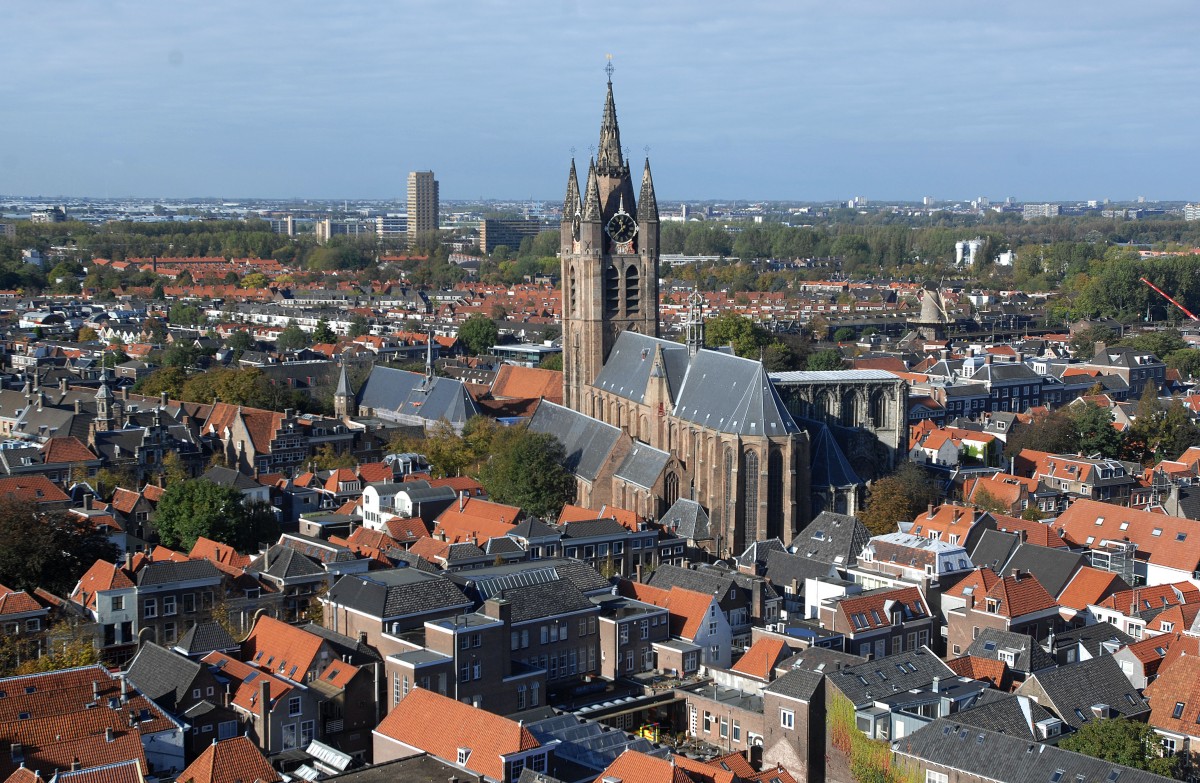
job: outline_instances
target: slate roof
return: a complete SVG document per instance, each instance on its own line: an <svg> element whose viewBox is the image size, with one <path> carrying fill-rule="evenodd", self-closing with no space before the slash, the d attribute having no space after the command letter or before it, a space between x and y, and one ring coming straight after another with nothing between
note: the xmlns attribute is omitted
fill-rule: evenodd
<svg viewBox="0 0 1200 783"><path fill-rule="evenodd" d="M639 442L635 442L632 448L615 472L615 477L646 489L653 489L661 475L670 457L668 453Z"/></svg>
<svg viewBox="0 0 1200 783"><path fill-rule="evenodd" d="M651 586L667 590L675 587L715 596L719 602L736 584L732 576L703 572L669 564L662 564L652 572L647 582Z"/></svg>
<svg viewBox="0 0 1200 783"><path fill-rule="evenodd" d="M1030 673L1054 666L1054 661L1033 638L1027 635L988 627L983 627L963 654L967 656L1000 661L1000 650L1014 651L1014 662L1008 666L1015 671Z"/></svg>
<svg viewBox="0 0 1200 783"><path fill-rule="evenodd" d="M472 603L455 584L448 579L406 567L363 574L346 575L331 588L328 595L329 602L362 612L370 617L395 618L469 607Z"/></svg>
<svg viewBox="0 0 1200 783"><path fill-rule="evenodd" d="M788 411L761 363L716 351L699 350L691 361L681 390L675 398L674 414L679 418L722 432L734 434L777 436L800 433L801 429Z"/></svg>
<svg viewBox="0 0 1200 783"><path fill-rule="evenodd" d="M526 622L586 610L595 610L595 604L568 580L562 578L552 581L523 585L505 589L498 596L510 601L512 623Z"/></svg>
<svg viewBox="0 0 1200 783"><path fill-rule="evenodd" d="M870 540L870 533L856 517L827 511L823 511L795 536L791 544L796 554L807 558L835 564L842 568L856 565L858 555Z"/></svg>
<svg viewBox="0 0 1200 783"><path fill-rule="evenodd" d="M881 659L827 673L831 685L837 687L854 705L859 706L896 693L929 686L934 678L949 679L955 676L953 671L925 646L915 650L907 651Z"/></svg>
<svg viewBox="0 0 1200 783"><path fill-rule="evenodd" d="M815 423L808 426L811 440L811 483L814 488L836 487L841 488L861 485L865 483L855 471L834 438L828 426L822 423Z"/></svg>
<svg viewBox="0 0 1200 783"><path fill-rule="evenodd" d="M213 651L231 651L237 649L239 645L224 627L218 623L210 621L195 624L181 637L173 649L177 650L189 656L202 656Z"/></svg>
<svg viewBox="0 0 1200 783"><path fill-rule="evenodd" d="M1060 650L1069 645L1081 644L1093 658L1103 654L1103 645L1107 642L1113 647L1119 648L1135 642L1133 637L1124 632L1109 622L1106 621L1061 632L1055 636L1054 643L1056 650Z"/></svg>
<svg viewBox="0 0 1200 783"><path fill-rule="evenodd" d="M769 553L773 551L778 552L787 552L779 537L751 542L742 553L734 558L739 568L750 569L756 573L761 573L760 569L764 567ZM687 501L693 504L694 501Z"/></svg>
<svg viewBox="0 0 1200 783"><path fill-rule="evenodd" d="M774 680L765 690L778 695L803 701L811 701L824 680L824 674L802 669L793 669Z"/></svg>
<svg viewBox="0 0 1200 783"><path fill-rule="evenodd" d="M136 573L138 587L144 587L191 580L211 580L219 583L221 576L220 571L211 563L205 560L179 560L161 560L148 563Z"/></svg>
<svg viewBox="0 0 1200 783"><path fill-rule="evenodd" d="M1041 741L1036 725L1040 721L1055 718L1053 714L1030 698L991 690L984 692L976 703L970 707L955 714L955 720L964 725L996 732L1029 740Z"/></svg>
<svg viewBox="0 0 1200 783"><path fill-rule="evenodd" d="M1026 739L965 725L949 718L941 718L892 743L893 753L947 768L961 770L974 777L1004 783L1028 783L1032 781L1075 781L1077 775L1088 781L1118 780L1122 783L1166 783L1169 779L1147 772L1117 765L1050 745L1030 742ZM1119 772L1119 778L1109 777L1113 771Z"/></svg>
<svg viewBox="0 0 1200 783"><path fill-rule="evenodd" d="M606 464L609 455L621 434L619 429L560 405L544 400L538 407L527 426L534 432L552 434L563 444L566 456L564 466L573 473L590 482L595 481Z"/></svg>
<svg viewBox="0 0 1200 783"><path fill-rule="evenodd" d="M1098 719L1092 711L1092 706L1101 704L1126 717L1143 714L1149 710L1149 705L1121 670L1117 661L1110 655L1103 655L1096 658L1063 666L1032 675L1018 690L1018 694L1038 692L1032 688L1035 682L1047 696L1048 703L1043 705L1053 710L1065 722L1077 730L1086 722Z"/></svg>
<svg viewBox="0 0 1200 783"><path fill-rule="evenodd" d="M251 477L244 474L239 471L220 466L213 466L207 471L200 478L221 486L232 487L241 491L261 489L262 485Z"/></svg>
<svg viewBox="0 0 1200 783"><path fill-rule="evenodd" d="M189 687L201 669L201 665L152 642L144 642L126 670L126 676L135 687L169 712L174 712L177 706L186 698Z"/></svg>
<svg viewBox="0 0 1200 783"><path fill-rule="evenodd" d="M525 584L554 581L564 579L570 582L583 594L612 593L612 584L584 561L564 558L547 559L465 570L446 574L446 578L460 586L467 595L480 602L509 588Z"/></svg>
<svg viewBox="0 0 1200 783"><path fill-rule="evenodd" d="M628 532L626 528L614 519L610 518L599 519L564 523L561 527L563 538L583 539L599 536L611 536L615 537L622 536Z"/></svg>
<svg viewBox="0 0 1200 783"><path fill-rule="evenodd" d="M794 580L797 584L797 591L802 590L806 579L830 577L836 573L836 567L831 563L782 552L767 552L767 563L765 575L776 587L790 586Z"/></svg>
<svg viewBox="0 0 1200 783"><path fill-rule="evenodd" d="M1061 549L1045 547L1022 542L1016 549L1005 566L1001 575L1005 576L1013 574L1020 570L1029 572L1038 580L1050 595L1055 596L1060 594L1070 581L1075 572L1088 563L1086 555Z"/></svg>
<svg viewBox="0 0 1200 783"><path fill-rule="evenodd" d="M593 385L623 398L642 403L655 363L658 349L662 351L663 364L661 368L672 396L677 400L688 372L689 352L686 345L629 331L623 331L618 337Z"/></svg>
<svg viewBox="0 0 1200 783"><path fill-rule="evenodd" d="M359 408L368 408L416 418L429 422L434 422L444 419L459 427L480 411L461 380L436 376L428 384L424 375L375 364L358 393Z"/></svg>
<svg viewBox="0 0 1200 783"><path fill-rule="evenodd" d="M268 548L266 553L252 562L250 566L264 575L283 580L324 575L326 570L304 554L291 547L278 544L273 544Z"/></svg>

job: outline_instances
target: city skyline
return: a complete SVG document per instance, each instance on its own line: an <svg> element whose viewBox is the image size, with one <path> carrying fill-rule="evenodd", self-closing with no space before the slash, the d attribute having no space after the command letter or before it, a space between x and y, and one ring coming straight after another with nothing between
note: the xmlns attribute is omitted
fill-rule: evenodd
<svg viewBox="0 0 1200 783"><path fill-rule="evenodd" d="M1196 102L1171 99L1200 90L1200 56L1192 45L1200 26L1193 4L1167 1L1148 10L1115 3L1090 4L1086 14L1057 4L968 7L939 3L913 10L880 3L833 9L806 3L779 9L764 3L742 4L736 12L700 4L484 4L463 13L436 3L407 3L397 8L352 4L333 12L264 3L171 8L143 2L79 3L0 8L0 23L15 33L0 60L7 77L0 94L12 120L0 130L0 192L24 195L403 199L409 170L436 170L445 199L555 199L562 189L572 150L584 166L595 139L579 134L600 119L606 53L611 53L624 142L635 161L649 149L662 199L827 201L860 195L872 200L967 199L1042 201L1089 199L1194 200L1197 156L1186 135L1200 114Z"/></svg>

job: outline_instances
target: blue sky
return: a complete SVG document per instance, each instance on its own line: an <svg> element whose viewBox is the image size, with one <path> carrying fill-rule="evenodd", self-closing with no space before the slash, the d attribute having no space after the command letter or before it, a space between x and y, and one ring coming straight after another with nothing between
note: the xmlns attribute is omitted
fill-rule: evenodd
<svg viewBox="0 0 1200 783"><path fill-rule="evenodd" d="M572 148L585 160L599 133L606 53L611 53L622 139L639 161L648 145L660 199L973 198L1200 199L1200 6L1195 0L1062 2L755 2L412 1L314 3L270 0L187 2L90 0L0 2L0 107L0 194L403 198L408 170L432 168L446 198L560 198Z"/></svg>

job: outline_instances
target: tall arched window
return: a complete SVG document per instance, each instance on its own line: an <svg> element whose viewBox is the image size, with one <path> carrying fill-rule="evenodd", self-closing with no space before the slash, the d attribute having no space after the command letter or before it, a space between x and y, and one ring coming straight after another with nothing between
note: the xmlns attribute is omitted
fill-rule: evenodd
<svg viewBox="0 0 1200 783"><path fill-rule="evenodd" d="M569 271L570 276L568 281L569 295L569 314L573 317L578 317L578 283L576 266L572 264Z"/></svg>
<svg viewBox="0 0 1200 783"><path fill-rule="evenodd" d="M781 537L782 520L787 516L784 507L784 472L782 451L778 448L772 448L769 456L767 473L768 493L767 525L766 538Z"/></svg>
<svg viewBox="0 0 1200 783"><path fill-rule="evenodd" d="M625 276L625 311L627 315L637 315L640 311L640 295L639 272L636 265L631 265L626 269Z"/></svg>
<svg viewBox="0 0 1200 783"><path fill-rule="evenodd" d="M735 524L736 510L735 506L736 468L733 449L727 446L725 450L724 464L725 482L724 480L723 527L727 540L727 533L733 530Z"/></svg>
<svg viewBox="0 0 1200 783"><path fill-rule="evenodd" d="M869 405L869 418L871 427L877 429L888 427L886 398L885 393L882 389L876 389L871 393Z"/></svg>
<svg viewBox="0 0 1200 783"><path fill-rule="evenodd" d="M759 459L756 451L748 450L744 452L743 470L744 474L743 493L744 505L743 509L744 523L744 529L748 540L759 540L758 519L759 503L758 499L759 477Z"/></svg>
<svg viewBox="0 0 1200 783"><path fill-rule="evenodd" d="M846 427L853 427L858 425L857 406L857 395L855 391L851 390L843 393L841 404L841 424Z"/></svg>
<svg viewBox="0 0 1200 783"><path fill-rule="evenodd" d="M677 474L673 471L667 473L665 481L665 502L669 508L679 497L679 479Z"/></svg>

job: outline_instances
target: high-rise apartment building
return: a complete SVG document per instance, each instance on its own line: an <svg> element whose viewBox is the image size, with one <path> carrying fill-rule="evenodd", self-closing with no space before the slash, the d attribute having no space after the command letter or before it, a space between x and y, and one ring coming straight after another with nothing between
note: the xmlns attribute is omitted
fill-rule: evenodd
<svg viewBox="0 0 1200 783"><path fill-rule="evenodd" d="M408 184L408 205L407 228L410 241L420 234L437 230L439 225L439 184L432 171L417 171L409 173Z"/></svg>
<svg viewBox="0 0 1200 783"><path fill-rule="evenodd" d="M1190 203L1184 206L1184 218L1188 221L1193 221L1200 220L1200 204L1192 204Z"/></svg>

